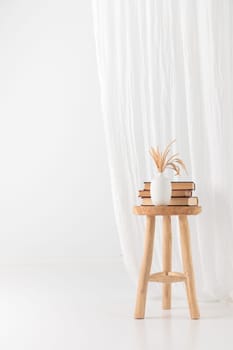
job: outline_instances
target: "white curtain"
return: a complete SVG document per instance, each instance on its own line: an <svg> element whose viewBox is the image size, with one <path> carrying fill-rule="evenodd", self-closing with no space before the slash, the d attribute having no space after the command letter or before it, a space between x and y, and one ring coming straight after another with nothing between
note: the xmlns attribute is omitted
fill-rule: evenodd
<svg viewBox="0 0 233 350"><path fill-rule="evenodd" d="M174 151L178 151L197 187L196 193L203 208L203 214L190 218L193 257L196 274L198 294L201 299L218 300L232 297L233 285L233 154L233 2L229 0L108 0L93 0L93 15L104 122L111 176L112 190L116 219L125 263L132 277L136 280L142 254L144 231L144 219L132 214L132 207L138 203L137 191L143 188L143 182L151 179L155 170L148 152L150 147L158 145L164 146L173 139L177 140ZM182 270L177 222L173 219L173 271ZM161 225L159 220L156 229L154 262L152 267L154 271L161 271ZM177 296L184 292L176 284L174 288ZM155 287L155 296L159 289Z"/></svg>

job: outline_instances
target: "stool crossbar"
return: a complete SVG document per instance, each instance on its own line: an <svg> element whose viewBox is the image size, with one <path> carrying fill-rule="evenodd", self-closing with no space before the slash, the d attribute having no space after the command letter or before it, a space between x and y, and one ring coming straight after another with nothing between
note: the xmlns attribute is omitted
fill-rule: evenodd
<svg viewBox="0 0 233 350"><path fill-rule="evenodd" d="M190 238L190 234L187 215L198 215L201 211L201 207L195 206L134 206L134 213L138 215L146 215L146 227L144 247L144 251L140 270L135 311L135 319L143 319L145 315L145 310L148 282L158 282L163 283L162 300L162 305L163 309L171 309L171 283L180 282L184 282L186 287L187 296L191 319L200 319L199 308L197 302L195 286L194 272L192 262ZM163 216L163 222L162 259L163 271L161 272L151 274L151 268L153 253L156 216ZM172 272L172 239L171 216L178 216L179 220L180 236L181 247L183 266L183 272Z"/></svg>

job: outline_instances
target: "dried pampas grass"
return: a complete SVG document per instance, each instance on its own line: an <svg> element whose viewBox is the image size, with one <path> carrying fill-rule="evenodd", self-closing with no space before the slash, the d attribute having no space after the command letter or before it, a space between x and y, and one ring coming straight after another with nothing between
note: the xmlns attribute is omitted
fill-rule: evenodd
<svg viewBox="0 0 233 350"><path fill-rule="evenodd" d="M174 140L168 144L165 149L162 153L159 149L159 147L155 148L151 147L150 151L150 155L151 155L157 168L160 173L164 172L166 169L170 169L175 171L175 175L180 175L181 169L182 168L187 173L186 167L183 161L179 158L178 157L179 154L177 153L171 156L169 156L171 145L177 140Z"/></svg>

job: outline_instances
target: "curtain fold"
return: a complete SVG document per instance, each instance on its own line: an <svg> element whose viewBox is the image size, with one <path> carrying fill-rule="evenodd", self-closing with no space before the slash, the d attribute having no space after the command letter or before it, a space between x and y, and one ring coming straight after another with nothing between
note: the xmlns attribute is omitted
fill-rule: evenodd
<svg viewBox="0 0 233 350"><path fill-rule="evenodd" d="M149 147L159 145L163 146L176 137L176 147L187 166L189 174L196 183L197 188L196 193L204 210L200 216L190 219L193 256L196 273L198 293L201 298L211 300L231 298L233 289L233 192L232 179L233 157L233 103L232 99L233 83L233 1L208 0L204 1L170 0L93 0L93 17L104 124L110 171L114 209L124 259L128 270L133 279L137 278L142 252L144 233L144 223L143 218L132 215L132 207L138 203L137 190L143 188L143 181L150 181L155 170L149 154ZM173 218L173 270L182 270L177 222ZM156 271L161 270L161 222L157 220L156 227L155 250L152 268ZM174 290L177 297L183 293L182 287L175 285ZM153 293L158 294L160 289L154 288Z"/></svg>

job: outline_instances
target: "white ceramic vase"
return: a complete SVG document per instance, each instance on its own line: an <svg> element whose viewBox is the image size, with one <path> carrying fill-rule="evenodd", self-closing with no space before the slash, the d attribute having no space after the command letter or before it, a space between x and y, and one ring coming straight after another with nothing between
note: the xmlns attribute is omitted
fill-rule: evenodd
<svg viewBox="0 0 233 350"><path fill-rule="evenodd" d="M154 176L154 177L151 182L150 193L151 191L151 199L153 204L156 205L168 205L171 197L171 182L169 178L164 175L164 173L159 173Z"/></svg>

